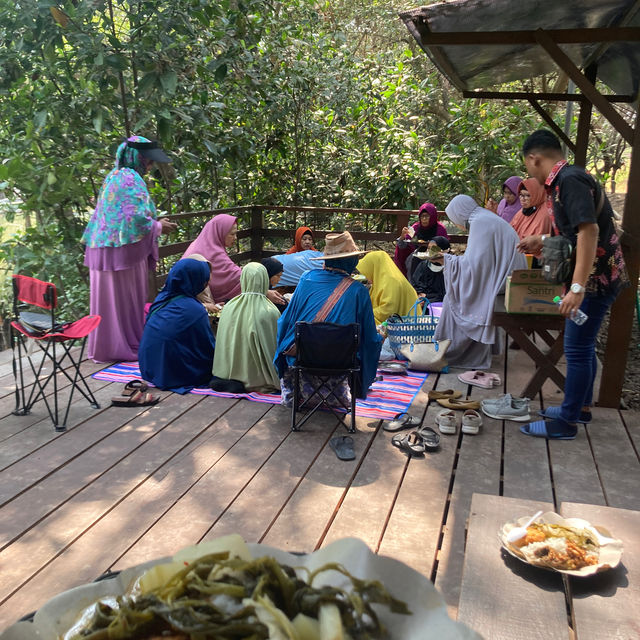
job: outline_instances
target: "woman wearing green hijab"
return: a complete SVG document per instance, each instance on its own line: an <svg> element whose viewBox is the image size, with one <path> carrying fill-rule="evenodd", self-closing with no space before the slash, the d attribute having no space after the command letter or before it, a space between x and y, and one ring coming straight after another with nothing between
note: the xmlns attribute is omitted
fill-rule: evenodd
<svg viewBox="0 0 640 640"><path fill-rule="evenodd" d="M242 270L240 281L242 293L234 298L225 305L221 313L216 338L216 347L213 364L213 375L221 379L242 381L248 391L280 390L280 383L273 361L276 349L277 322L280 314L276 307L265 297L269 287L269 280L267 270L262 264L250 262Z"/></svg>

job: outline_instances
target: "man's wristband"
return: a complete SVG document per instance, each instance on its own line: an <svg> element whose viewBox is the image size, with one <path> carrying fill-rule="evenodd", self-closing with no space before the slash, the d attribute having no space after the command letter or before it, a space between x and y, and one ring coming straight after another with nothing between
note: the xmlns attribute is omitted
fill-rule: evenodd
<svg viewBox="0 0 640 640"><path fill-rule="evenodd" d="M542 236L541 234L541 241L543 244L545 240L547 236L548 235L543 234Z"/></svg>

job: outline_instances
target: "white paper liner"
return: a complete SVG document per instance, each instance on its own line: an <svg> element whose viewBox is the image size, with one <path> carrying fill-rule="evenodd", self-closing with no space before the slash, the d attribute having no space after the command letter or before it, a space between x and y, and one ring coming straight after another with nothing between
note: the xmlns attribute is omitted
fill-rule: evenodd
<svg viewBox="0 0 640 640"><path fill-rule="evenodd" d="M621 541L613 538L610 532L605 528L599 525L595 526L585 520L577 518L565 518L554 512L546 512L536 519L535 523L545 523L589 530L600 543L599 556L599 562L594 565L590 565L577 570L561 570L546 566L535 564L528 561L516 545L508 542L507 535L513 528L525 525L531 516L525 516L505 524L499 532L498 536L503 548L511 555L532 566L574 576L585 577L616 567L619 563L622 555L623 545Z"/></svg>
<svg viewBox="0 0 640 640"><path fill-rule="evenodd" d="M449 618L443 598L430 581L403 563L388 557L376 555L360 539L344 538L308 555L298 556L265 545L255 544L247 545L253 557L272 556L279 562L295 567L303 566L313 570L329 562L341 563L352 575L360 578L380 580L392 595L406 602L413 615L393 614L386 606L374 605L392 640L477 640L482 637L466 626ZM16 623L0 636L0 640L59 640L77 621L83 611L98 600L125 593L147 569L159 564L172 562L172 558L160 558L123 571L112 579L80 586L60 594L41 607L36 614L33 623ZM350 586L348 578L337 572L330 571L320 574L314 581L314 585L329 584L345 588ZM244 542L237 536L228 536L222 540L233 546ZM189 547L178 554L181 560L191 555Z"/></svg>

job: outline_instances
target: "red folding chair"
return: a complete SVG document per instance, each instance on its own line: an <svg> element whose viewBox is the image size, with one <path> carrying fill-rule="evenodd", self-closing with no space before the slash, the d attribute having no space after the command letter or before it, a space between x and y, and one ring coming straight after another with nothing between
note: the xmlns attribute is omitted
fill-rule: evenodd
<svg viewBox="0 0 640 640"><path fill-rule="evenodd" d="M84 377L80 371L80 364L83 358L87 337L100 323L102 317L88 315L78 320L64 324L57 323L55 315L57 304L57 290L54 284L26 276L13 275L13 318L12 322L13 370L16 382L16 405L13 415L27 415L38 400L43 399L56 431L64 431L74 393L76 388L95 409L100 408ZM58 387L58 374L64 375L71 384L70 391L63 422L59 424ZM38 355L42 354L42 359L38 364L26 346L30 340L40 348ZM34 378L33 383L26 383L23 368L23 356L27 360ZM79 357L74 359L71 350L76 340L82 340ZM53 381L53 409L45 392L46 386ZM49 313L29 312L25 305L34 306L49 311ZM52 364L52 371L44 375L45 362ZM70 375L65 366L72 370Z"/></svg>

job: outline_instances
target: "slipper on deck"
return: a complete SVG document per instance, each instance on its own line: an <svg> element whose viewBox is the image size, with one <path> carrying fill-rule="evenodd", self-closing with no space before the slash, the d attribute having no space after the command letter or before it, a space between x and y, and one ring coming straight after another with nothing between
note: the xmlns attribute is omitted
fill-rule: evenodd
<svg viewBox="0 0 640 640"><path fill-rule="evenodd" d="M426 451L434 451L439 447L440 441L440 436L433 428L429 427L421 427L415 432L422 438Z"/></svg>
<svg viewBox="0 0 640 640"><path fill-rule="evenodd" d="M422 424L422 420L405 412L397 414L392 420L386 422L383 426L383 430L393 432L405 429L418 427Z"/></svg>
<svg viewBox="0 0 640 640"><path fill-rule="evenodd" d="M490 372L471 370L458 375L459 380L464 383L482 388L489 389L500 386L501 382L500 375Z"/></svg>
<svg viewBox="0 0 640 640"><path fill-rule="evenodd" d="M338 459L346 461L353 460L355 459L354 441L350 436L341 436L332 438L329 442L330 446L335 453Z"/></svg>
<svg viewBox="0 0 640 640"><path fill-rule="evenodd" d="M572 426L556 420L547 422L543 421L536 421L520 427L520 431L524 434L529 436L549 439L566 440L572 440L576 438L577 432L577 427L573 426L573 432L555 433L549 433L549 427L552 425L559 428Z"/></svg>
<svg viewBox="0 0 640 640"><path fill-rule="evenodd" d="M422 455L425 451L425 444L423 439L416 430L408 434L397 434L392 437L392 445L397 447L404 451L410 455Z"/></svg>
<svg viewBox="0 0 640 640"><path fill-rule="evenodd" d="M148 391L149 387L148 384L141 380L135 379L126 383L123 391L122 392L122 396L130 396L137 391L144 392Z"/></svg>
<svg viewBox="0 0 640 640"><path fill-rule="evenodd" d="M449 409L468 409L479 410L481 406L480 402L471 400L461 400L450 398L444 399L437 399L438 404Z"/></svg>
<svg viewBox="0 0 640 640"><path fill-rule="evenodd" d="M429 400L447 399L448 398L453 399L457 399L462 397L462 393L459 391L451 389L446 389L448 390L440 391L432 390L428 392L428 396Z"/></svg>
<svg viewBox="0 0 640 640"><path fill-rule="evenodd" d="M129 396L119 396L112 398L112 406L130 407L135 406L153 406L159 402L160 398L152 395L151 393L139 391L135 391Z"/></svg>

